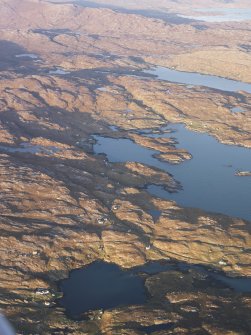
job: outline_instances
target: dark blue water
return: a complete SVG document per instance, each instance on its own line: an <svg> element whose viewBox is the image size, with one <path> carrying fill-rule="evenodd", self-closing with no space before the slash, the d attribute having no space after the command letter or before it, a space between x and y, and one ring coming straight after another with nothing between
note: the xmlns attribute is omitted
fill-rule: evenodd
<svg viewBox="0 0 251 335"><path fill-rule="evenodd" d="M149 210L148 212L152 217L154 221L154 222L158 221L158 220L162 213L162 211L158 210L157 210L151 209L153 210Z"/></svg>
<svg viewBox="0 0 251 335"><path fill-rule="evenodd" d="M172 69L158 66L158 67L149 70L145 70L144 73L149 74L156 76L158 79L176 83L180 83L190 85L203 86L224 91L233 92L237 92L242 90L251 93L251 84L233 80L211 75L206 75L198 73L187 72L183 71L179 71Z"/></svg>
<svg viewBox="0 0 251 335"><path fill-rule="evenodd" d="M152 194L164 198L176 201L179 205L183 206L200 208L208 211L221 213L236 217L240 217L251 221L251 177L238 178L234 173L238 170L242 170L247 171L251 170L251 150L249 149L236 146L230 146L222 144L212 137L208 135L187 130L184 125L176 124L171 127L176 132L159 135L157 134L147 134L147 136L158 137L174 137L178 142L177 148L185 148L192 154L193 158L178 165L174 165L162 162L152 156L159 152L142 147L130 140L126 139L116 139L99 136L95 136L97 142L94 146L95 153L105 153L110 162L120 162L133 161L138 162L159 168L170 173L181 183L183 190L171 194L159 186L149 186L148 191Z"/></svg>
<svg viewBox="0 0 251 335"><path fill-rule="evenodd" d="M162 272L171 271L175 270L184 273L192 269L197 273L201 273L203 276L198 287L194 284L198 289L211 287L220 288L229 288L237 292L251 292L251 278L232 278L225 275L214 272L200 266L196 266L180 263L167 263L153 262L128 270L124 270L114 264L99 261L91 264L82 269L72 271L68 279L61 281L60 288L64 295L59 301L59 304L66 309L67 315L75 319L79 319L83 318L83 313L94 310L104 310L121 306L140 304L146 303L147 299L147 291L144 285L144 279L140 274L145 273L149 275L153 275ZM148 333L155 331L167 329L173 324L163 324L163 325L143 327L139 329Z"/></svg>
<svg viewBox="0 0 251 335"><path fill-rule="evenodd" d="M164 330L168 330L174 327L175 327L176 324L171 322L170 323L158 324L153 325L149 326L145 326L135 327L132 329L136 329L142 332L144 333L142 334L150 334L156 332L162 331Z"/></svg>
<svg viewBox="0 0 251 335"><path fill-rule="evenodd" d="M122 305L127 305L142 304L146 302L146 292L143 279L131 271L122 270L118 265L102 262L95 262L82 269L73 271L70 273L70 278L61 282L60 289L64 292L64 296L60 301L60 305L66 308L66 312L70 317L79 318L83 312L84 313L90 310L105 309L113 308Z"/></svg>

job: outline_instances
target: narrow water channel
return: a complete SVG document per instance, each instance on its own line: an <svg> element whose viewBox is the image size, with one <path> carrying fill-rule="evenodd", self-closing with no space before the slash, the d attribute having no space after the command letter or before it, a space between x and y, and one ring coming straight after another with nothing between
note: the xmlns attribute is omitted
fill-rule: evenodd
<svg viewBox="0 0 251 335"><path fill-rule="evenodd" d="M189 85L203 86L209 88L216 89L228 92L234 92L243 91L251 93L251 84L216 76L212 75L207 75L198 73L186 72L159 66L144 71L145 74L150 74L157 77L157 79L171 82L184 84Z"/></svg>

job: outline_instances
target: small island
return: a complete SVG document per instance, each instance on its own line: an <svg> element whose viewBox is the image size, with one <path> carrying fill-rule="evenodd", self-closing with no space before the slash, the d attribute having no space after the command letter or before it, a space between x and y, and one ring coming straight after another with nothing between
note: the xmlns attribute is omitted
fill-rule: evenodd
<svg viewBox="0 0 251 335"><path fill-rule="evenodd" d="M235 172L235 175L238 176L251 176L251 171L241 171L239 170Z"/></svg>

